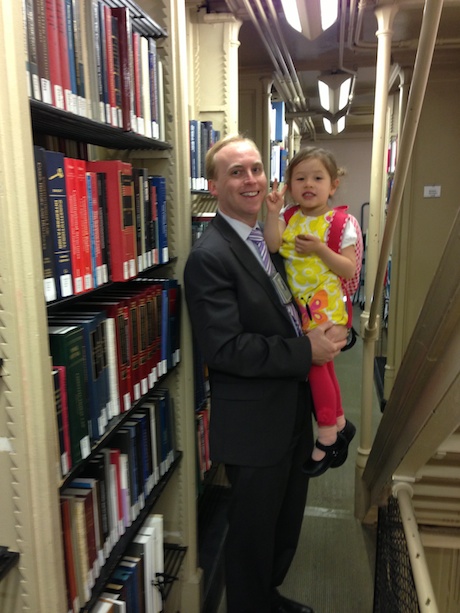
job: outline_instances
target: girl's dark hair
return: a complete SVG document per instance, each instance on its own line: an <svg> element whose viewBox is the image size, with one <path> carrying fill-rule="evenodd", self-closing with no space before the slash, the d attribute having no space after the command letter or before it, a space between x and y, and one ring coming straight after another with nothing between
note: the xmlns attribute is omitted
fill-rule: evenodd
<svg viewBox="0 0 460 613"><path fill-rule="evenodd" d="M293 157L285 171L285 182L290 189L292 173L296 166L300 164L300 163L309 159L317 159L321 161L325 167L331 178L331 181L334 181L345 174L344 168L339 168L332 153L328 150L316 147L306 147L299 150Z"/></svg>

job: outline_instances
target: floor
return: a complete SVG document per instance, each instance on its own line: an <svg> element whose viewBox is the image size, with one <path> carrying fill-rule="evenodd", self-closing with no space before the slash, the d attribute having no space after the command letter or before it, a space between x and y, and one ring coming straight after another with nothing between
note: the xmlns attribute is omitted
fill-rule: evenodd
<svg viewBox="0 0 460 613"><path fill-rule="evenodd" d="M363 526L354 516L354 487L356 450L358 446L360 418L362 340L358 339L356 345L348 351L342 353L336 360L336 371L340 382L346 416L357 426L358 432L350 446L349 458L341 468L328 470L323 476L311 480L304 522L297 552L287 578L280 590L285 596L310 605L316 613L373 613L373 582L375 555L376 526ZM380 414L379 402L375 394L373 423L377 426ZM216 613L226 613L225 596Z"/></svg>

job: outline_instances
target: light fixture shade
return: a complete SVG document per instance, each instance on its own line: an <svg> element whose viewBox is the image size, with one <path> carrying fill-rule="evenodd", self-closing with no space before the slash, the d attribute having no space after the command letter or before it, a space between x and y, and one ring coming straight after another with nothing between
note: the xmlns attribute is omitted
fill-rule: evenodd
<svg viewBox="0 0 460 613"><path fill-rule="evenodd" d="M345 129L345 115L343 115L335 121L330 119L326 117L323 117L323 125L326 132L332 135L337 135Z"/></svg>
<svg viewBox="0 0 460 613"><path fill-rule="evenodd" d="M333 25L337 19L338 15L338 0L281 0L286 19L290 25L310 40L314 40L324 31Z"/></svg>
<svg viewBox="0 0 460 613"><path fill-rule="evenodd" d="M334 115L346 108L349 103L350 97L352 78L349 74L345 73L331 73L318 76L318 84L320 103L323 108Z"/></svg>

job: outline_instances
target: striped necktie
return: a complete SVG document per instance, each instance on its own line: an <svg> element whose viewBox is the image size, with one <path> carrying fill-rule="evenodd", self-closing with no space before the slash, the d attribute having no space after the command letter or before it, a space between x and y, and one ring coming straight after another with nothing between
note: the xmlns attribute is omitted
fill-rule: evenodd
<svg viewBox="0 0 460 613"><path fill-rule="evenodd" d="M263 265L270 278L276 273L276 271L270 257L267 246L260 228L258 227L252 229L248 237L248 239L255 244L261 257ZM289 314L297 335L302 336L303 335L299 315L291 299L291 302L284 304Z"/></svg>

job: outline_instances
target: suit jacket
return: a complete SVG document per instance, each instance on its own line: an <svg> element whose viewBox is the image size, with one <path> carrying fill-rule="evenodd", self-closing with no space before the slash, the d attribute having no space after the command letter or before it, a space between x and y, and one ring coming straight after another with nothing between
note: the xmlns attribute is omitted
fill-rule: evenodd
<svg viewBox="0 0 460 613"><path fill-rule="evenodd" d="M211 398L210 447L212 461L238 465L265 466L276 463L286 452L292 439L298 403L299 385L306 381L311 363L311 346L307 337L297 337L288 313L280 301L271 281L250 249L223 217L218 214L195 244L187 261L184 275L185 293L194 335L209 370ZM274 263L281 274L285 276L281 258L272 257Z"/></svg>

